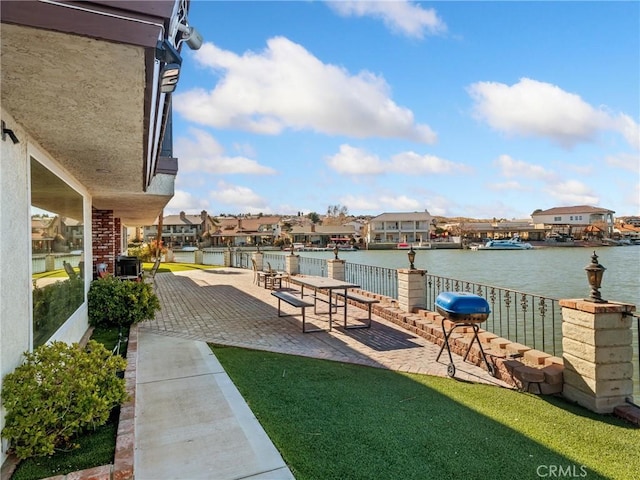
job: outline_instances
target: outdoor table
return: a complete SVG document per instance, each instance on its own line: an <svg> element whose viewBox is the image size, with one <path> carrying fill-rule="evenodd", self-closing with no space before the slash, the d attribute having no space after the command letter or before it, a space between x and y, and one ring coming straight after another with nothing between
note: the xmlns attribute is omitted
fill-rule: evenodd
<svg viewBox="0 0 640 480"><path fill-rule="evenodd" d="M304 298L304 290L305 286L314 289L314 313L318 314L316 310L317 302L317 294L318 290L328 290L329 320L329 331L331 331L332 325L332 320L333 308L339 308L338 301L333 306L333 290L343 290L346 300L347 290L351 288L359 288L360 286L353 283L325 277L309 276L299 277L297 276L295 281L301 285L301 297ZM347 304L345 299L345 304L340 307L344 308L344 324L347 325Z"/></svg>

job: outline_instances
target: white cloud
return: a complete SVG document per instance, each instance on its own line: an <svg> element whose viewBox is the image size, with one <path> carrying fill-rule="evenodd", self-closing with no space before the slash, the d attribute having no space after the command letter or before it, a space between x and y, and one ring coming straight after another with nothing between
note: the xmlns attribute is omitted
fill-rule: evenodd
<svg viewBox="0 0 640 480"><path fill-rule="evenodd" d="M606 156L605 161L608 165L618 167L623 169L628 170L637 174L640 173L640 155L636 153L622 153L615 155L610 155Z"/></svg>
<svg viewBox="0 0 640 480"><path fill-rule="evenodd" d="M339 152L332 156L327 157L327 163L330 168L341 174L358 175L373 175L383 173L385 169L385 165L376 155L370 154L364 150L344 144L340 148Z"/></svg>
<svg viewBox="0 0 640 480"><path fill-rule="evenodd" d="M393 171L410 175L435 174L467 173L471 172L471 168L463 164L459 164L431 155L423 155L410 151L395 154L391 159L390 169Z"/></svg>
<svg viewBox="0 0 640 480"><path fill-rule="evenodd" d="M559 205L598 205L600 200L598 196L591 191L588 186L581 182L576 180L568 180L550 185L546 190L547 195L553 198L555 198Z"/></svg>
<svg viewBox="0 0 640 480"><path fill-rule="evenodd" d="M267 208L268 202L248 187L234 185L221 181L216 184L216 189L209 192L210 198L217 203L223 204L227 206L233 206L235 211L243 212L248 211L263 211Z"/></svg>
<svg viewBox="0 0 640 480"><path fill-rule="evenodd" d="M204 209L206 210L208 206L208 201L205 199L199 198L183 190L175 190L174 196L165 207L164 211L164 215L177 214L182 211L187 212L199 212Z"/></svg>
<svg viewBox="0 0 640 480"><path fill-rule="evenodd" d="M556 178L555 172L547 171L544 167L524 162L524 161L514 159L508 155L504 154L499 156L497 160L494 163L499 167L501 175L508 178L519 177L527 179L535 179L539 180L550 181Z"/></svg>
<svg viewBox="0 0 640 480"><path fill-rule="evenodd" d="M354 211L362 212L366 211L378 214L384 211L416 211L425 209L424 203L418 200L409 197L405 195L396 196L388 194L384 194L373 197L367 196L344 195L339 198L340 204L348 206L349 211L356 212Z"/></svg>
<svg viewBox="0 0 640 480"><path fill-rule="evenodd" d="M392 1L331 1L327 2L331 9L343 16L369 16L382 19L385 25L393 31L410 37L423 38L425 34L437 34L444 33L447 29L446 25L438 16L434 8L424 9L417 3L401 0Z"/></svg>
<svg viewBox="0 0 640 480"><path fill-rule="evenodd" d="M194 55L195 61L223 75L211 92L198 88L174 95L174 109L190 121L218 128L235 128L263 134L278 134L285 130L310 130L331 135L342 135L360 138L372 137L401 138L424 143L435 143L437 136L428 125L415 123L413 112L407 108L399 106L390 98L389 87L383 78L366 71L353 75L341 67L323 63L303 47L283 37L276 37L268 40L266 49L261 53L247 52L241 56L221 49L211 43L205 43Z"/></svg>
<svg viewBox="0 0 640 480"><path fill-rule="evenodd" d="M487 187L493 191L530 191L531 188L523 185L517 181L508 181L504 182L500 182L489 184Z"/></svg>
<svg viewBox="0 0 640 480"><path fill-rule="evenodd" d="M508 134L546 138L566 148L572 147L579 143L594 141L601 131L609 130L621 133L630 144L637 149L640 142L639 126L629 117L623 114L615 117L603 110L594 108L576 94L567 92L555 85L526 78L511 86L496 82L480 82L470 85L467 90L475 103L474 110L475 115L495 129Z"/></svg>
<svg viewBox="0 0 640 480"><path fill-rule="evenodd" d="M396 173L410 175L465 173L471 172L470 168L463 164L459 164L431 155L423 155L410 151L402 152L392 156L390 160L386 161L381 159L376 155L369 153L365 150L345 144L343 144L335 155L326 157L326 161L329 167L340 174L355 175L376 175L384 173Z"/></svg>
<svg viewBox="0 0 640 480"><path fill-rule="evenodd" d="M261 165L254 160L241 156L232 157L224 155L224 149L211 135L200 129L191 128L189 132L193 138L178 137L175 143L175 150L180 160L179 166L180 171L189 172L209 173L221 175L226 174L242 174L265 175L276 173L274 169Z"/></svg>

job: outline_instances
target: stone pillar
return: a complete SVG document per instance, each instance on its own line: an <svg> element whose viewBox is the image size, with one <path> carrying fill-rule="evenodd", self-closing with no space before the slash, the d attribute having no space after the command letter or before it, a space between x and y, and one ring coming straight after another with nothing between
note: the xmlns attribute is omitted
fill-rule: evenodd
<svg viewBox="0 0 640 480"><path fill-rule="evenodd" d="M263 270L264 263L263 259L265 255L261 252L253 252L252 255L252 260L254 260L256 264L256 268L259 272Z"/></svg>
<svg viewBox="0 0 640 480"><path fill-rule="evenodd" d="M202 250L198 250L194 252L195 256L195 260L194 258L195 264L201 265L204 264L203 253L203 251Z"/></svg>
<svg viewBox="0 0 640 480"><path fill-rule="evenodd" d="M55 269L55 256L51 254L47 254L45 257L45 271L47 272L54 271Z"/></svg>
<svg viewBox="0 0 640 480"><path fill-rule="evenodd" d="M233 259L232 257L233 253L231 249L226 249L224 252L224 266L227 267L232 267L233 265Z"/></svg>
<svg viewBox="0 0 640 480"><path fill-rule="evenodd" d="M345 280L345 261L340 259L328 259L327 262L327 277L330 278L343 281Z"/></svg>
<svg viewBox="0 0 640 480"><path fill-rule="evenodd" d="M611 413L616 406L625 404L625 399L633 394L633 357L631 324L633 319L629 314L635 310L635 306L613 302L607 303L594 303L589 300L560 300L563 320L562 329L563 343L564 379L563 396L597 413Z"/></svg>
<svg viewBox="0 0 640 480"><path fill-rule="evenodd" d="M299 274L299 255L292 254L285 256L285 272L292 276Z"/></svg>
<svg viewBox="0 0 640 480"><path fill-rule="evenodd" d="M165 262L170 263L174 262L174 253L172 249L170 248L168 248L165 257Z"/></svg>
<svg viewBox="0 0 640 480"><path fill-rule="evenodd" d="M398 299L399 307L402 311L410 313L414 311L414 309L426 307L425 302L426 293L425 280L426 270L416 269L397 269L398 281Z"/></svg>

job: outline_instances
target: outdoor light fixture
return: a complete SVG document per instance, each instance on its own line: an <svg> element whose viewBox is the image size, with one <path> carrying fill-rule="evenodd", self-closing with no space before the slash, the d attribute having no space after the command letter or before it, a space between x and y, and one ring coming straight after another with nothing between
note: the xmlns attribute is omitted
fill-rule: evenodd
<svg viewBox="0 0 640 480"><path fill-rule="evenodd" d="M293 256L295 255L294 250L294 246L293 241L290 246L290 255Z"/></svg>
<svg viewBox="0 0 640 480"><path fill-rule="evenodd" d="M158 42L156 48L156 59L164 63L163 67L160 74L160 91L163 93L170 93L174 91L178 83L182 58L174 46L166 39Z"/></svg>
<svg viewBox="0 0 640 480"><path fill-rule="evenodd" d="M1 123L1 135L2 141L3 141L7 140L6 139L7 134L11 140L14 144L18 144L19 142L18 138L12 130L6 127L4 120L2 120Z"/></svg>
<svg viewBox="0 0 640 480"><path fill-rule="evenodd" d="M334 256L335 254L335 259L338 260L339 258L338 256L339 250L337 245L335 245L333 250Z"/></svg>
<svg viewBox="0 0 640 480"><path fill-rule="evenodd" d="M180 65L176 64L168 64L163 67L160 77L160 91L163 93L170 93L174 91L177 85L179 79L180 69Z"/></svg>
<svg viewBox="0 0 640 480"><path fill-rule="evenodd" d="M194 50L198 50L202 45L203 39L200 33L193 27L181 23L176 27L182 34L182 35L179 41L182 42L186 42L190 49Z"/></svg>
<svg viewBox="0 0 640 480"><path fill-rule="evenodd" d="M261 253L260 250L260 248L261 242L258 242L257 245L257 253Z"/></svg>
<svg viewBox="0 0 640 480"><path fill-rule="evenodd" d="M410 264L410 270L415 270L414 262L415 260L416 253L413 249L412 244L408 253L408 257Z"/></svg>
<svg viewBox="0 0 640 480"><path fill-rule="evenodd" d="M590 298L584 300L596 303L607 303L607 301L602 299L599 290L602 280L604 271L607 269L598 263L598 257L594 251L591 259L591 263L585 267L589 284L591 288Z"/></svg>

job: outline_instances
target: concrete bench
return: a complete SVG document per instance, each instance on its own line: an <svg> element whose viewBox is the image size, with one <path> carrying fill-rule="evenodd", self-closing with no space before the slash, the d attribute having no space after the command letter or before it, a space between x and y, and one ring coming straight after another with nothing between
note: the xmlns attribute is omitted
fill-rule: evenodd
<svg viewBox="0 0 640 480"><path fill-rule="evenodd" d="M272 291L271 294L278 299L278 317L289 316L293 315L287 315L281 314L281 300L292 306L297 308L301 308L302 314L302 329L303 333L307 333L320 331L324 331L324 329L311 329L307 330L306 325L305 310L307 307L311 307L315 304L306 301L290 293L285 292L281 291Z"/></svg>
<svg viewBox="0 0 640 480"><path fill-rule="evenodd" d="M349 329L365 328L369 328L371 325L372 305L376 303L380 303L380 300L372 298L353 292L347 292L345 297L345 293L339 291L335 293L337 298L341 298L345 303L345 309L347 300L352 300L359 303L367 305L368 311L367 323L364 325L352 325L348 326L345 324L344 328Z"/></svg>

